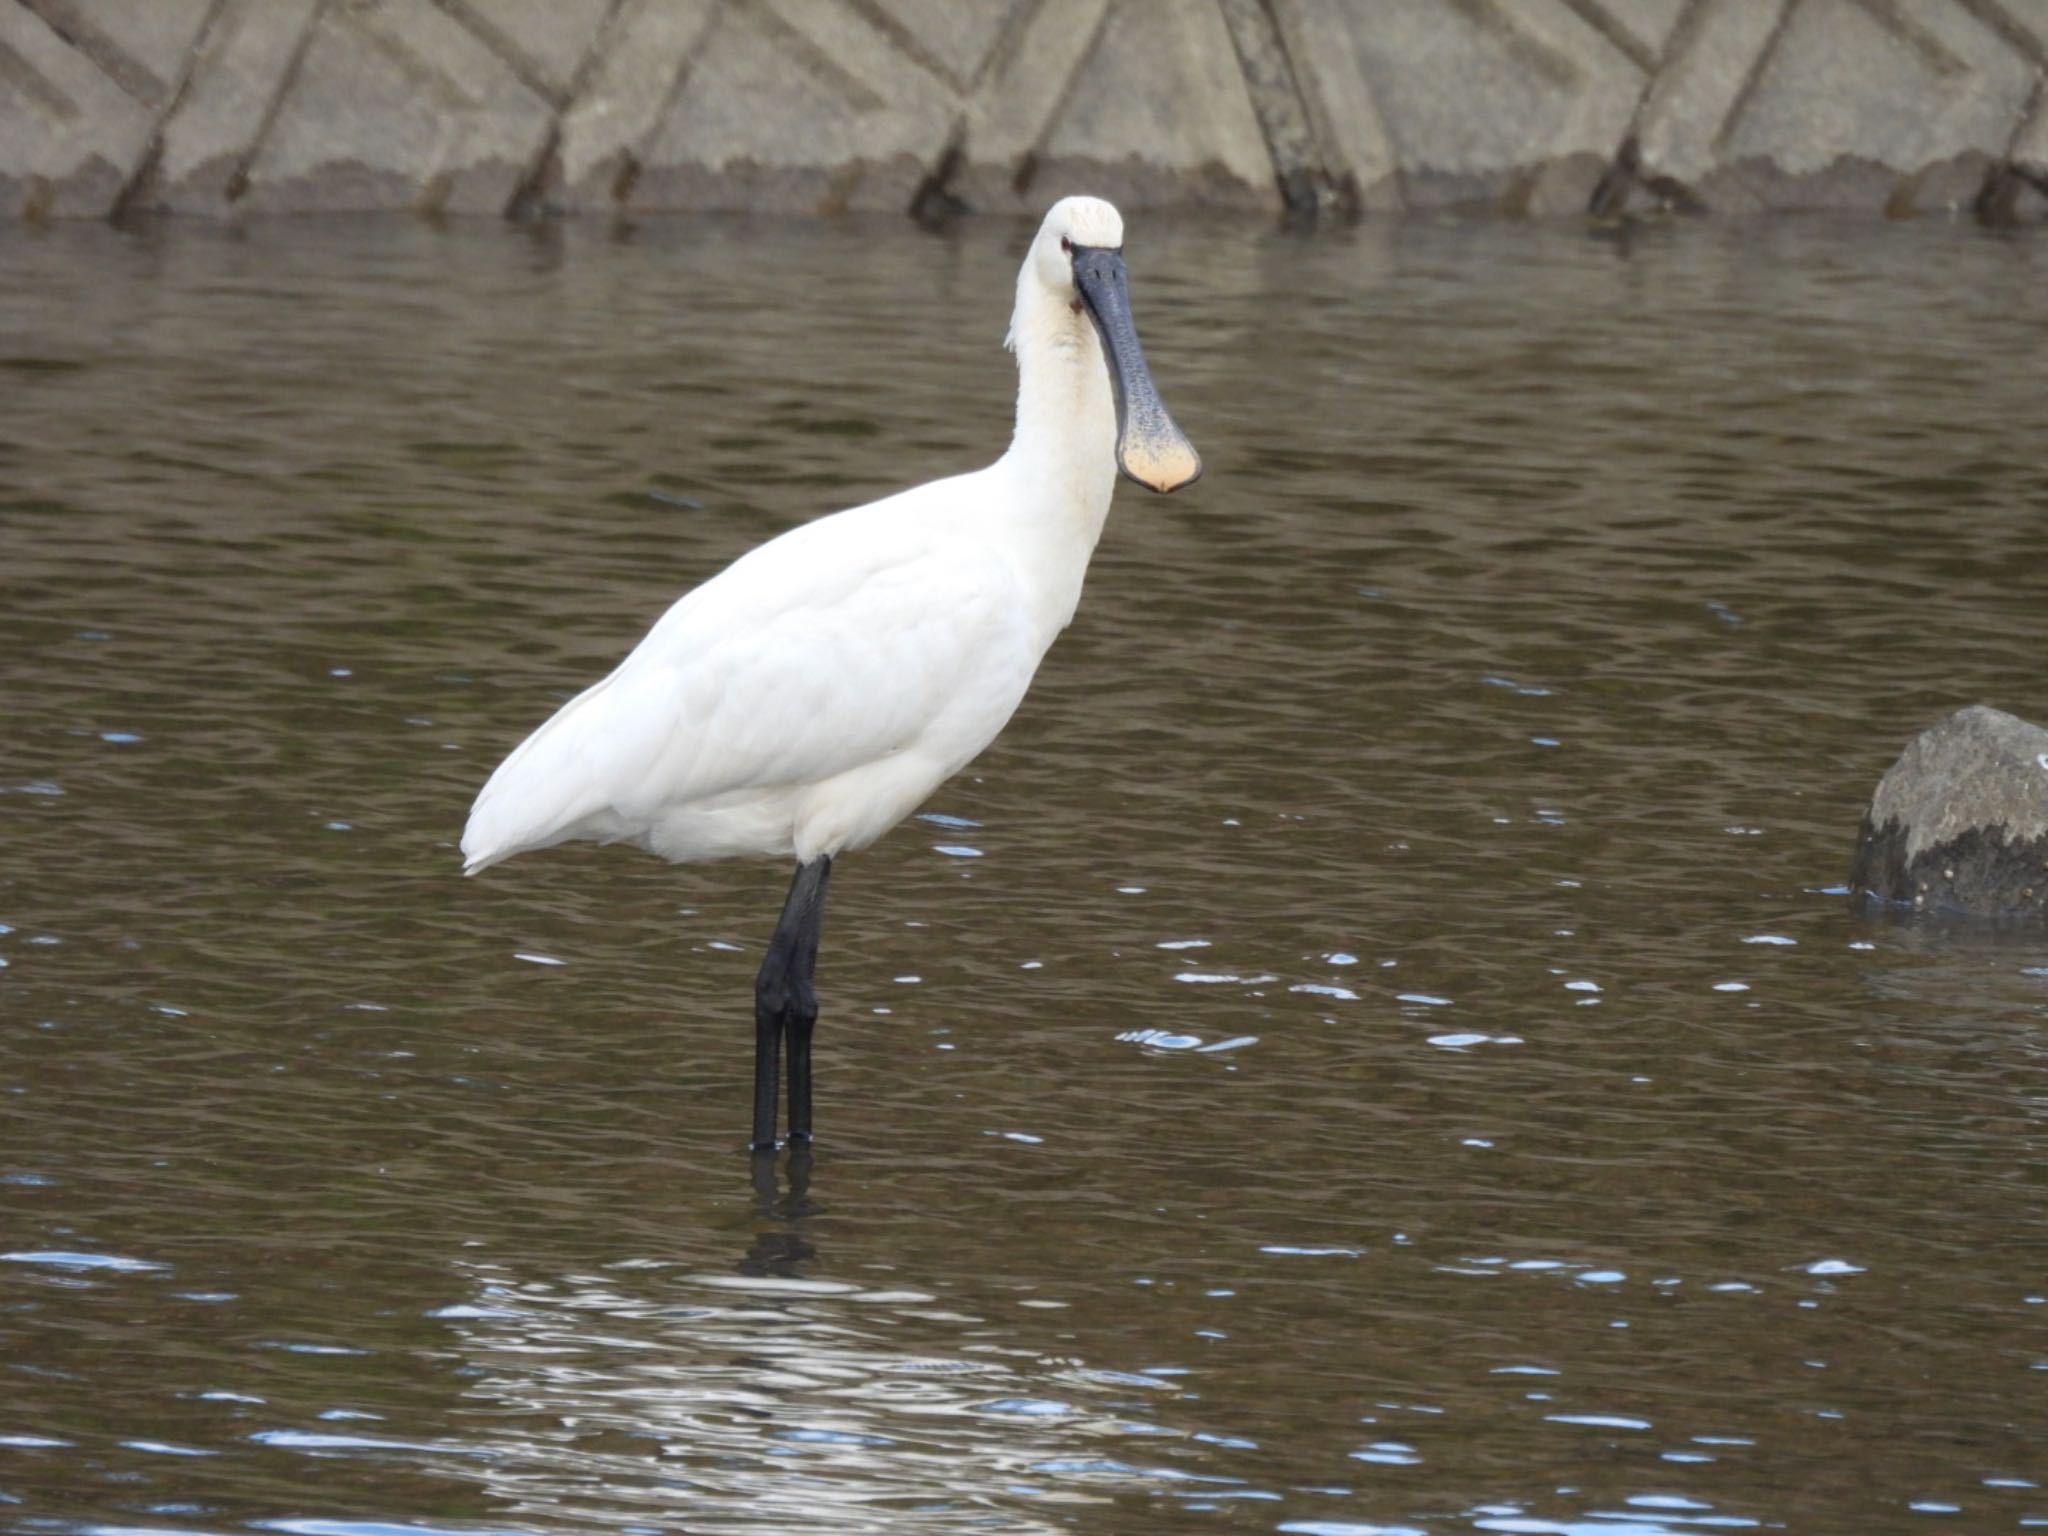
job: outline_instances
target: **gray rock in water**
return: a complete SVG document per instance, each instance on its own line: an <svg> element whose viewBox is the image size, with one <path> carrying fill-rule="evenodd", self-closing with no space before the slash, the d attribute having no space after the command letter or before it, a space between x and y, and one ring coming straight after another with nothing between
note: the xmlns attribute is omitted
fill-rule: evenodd
<svg viewBox="0 0 2048 1536"><path fill-rule="evenodd" d="M1996 916L2048 916L2048 731L1996 709L1971 705L1915 737L1882 779L1862 820L1851 879L1854 889L1919 909Z"/></svg>

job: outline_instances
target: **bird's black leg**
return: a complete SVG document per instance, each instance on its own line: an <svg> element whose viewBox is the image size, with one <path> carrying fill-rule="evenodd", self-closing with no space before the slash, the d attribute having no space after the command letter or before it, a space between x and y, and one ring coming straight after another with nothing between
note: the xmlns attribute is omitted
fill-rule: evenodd
<svg viewBox="0 0 2048 1536"><path fill-rule="evenodd" d="M781 1014L770 1010L761 998L761 983L757 980L755 1084L751 1150L756 1153L772 1153L777 1145L775 1134L782 1025Z"/></svg>
<svg viewBox="0 0 2048 1536"><path fill-rule="evenodd" d="M798 867L758 976L756 987L756 1057L752 1148L757 1151L774 1149L779 1061L784 1039L788 1044L790 1087L790 1129L792 1141L811 1139L811 1040L818 1010L813 978L830 866L830 856L822 856Z"/></svg>
<svg viewBox="0 0 2048 1536"><path fill-rule="evenodd" d="M812 1038L819 1009L815 985L815 968L831 867L830 857L822 855L799 870L792 888L804 887L806 892L802 907L800 931L795 946L795 957L801 965L801 982L793 991L787 1026L789 1085L790 1141L805 1143L812 1141ZM812 876L806 887L805 874Z"/></svg>

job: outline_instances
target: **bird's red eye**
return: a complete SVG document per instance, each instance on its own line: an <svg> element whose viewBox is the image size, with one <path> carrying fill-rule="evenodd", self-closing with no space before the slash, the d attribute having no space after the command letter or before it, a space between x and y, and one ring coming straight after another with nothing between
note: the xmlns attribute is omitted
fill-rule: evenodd
<svg viewBox="0 0 2048 1536"><path fill-rule="evenodd" d="M1070 239L1063 236L1060 241L1062 252L1071 252L1073 247Z"/></svg>

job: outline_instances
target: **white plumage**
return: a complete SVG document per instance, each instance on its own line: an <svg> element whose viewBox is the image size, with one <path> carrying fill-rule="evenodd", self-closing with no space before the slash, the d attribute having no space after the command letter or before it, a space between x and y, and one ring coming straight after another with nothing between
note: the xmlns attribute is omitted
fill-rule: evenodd
<svg viewBox="0 0 2048 1536"><path fill-rule="evenodd" d="M631 842L677 862L749 853L810 859L870 844L988 745L1015 711L1046 649L1072 616L1117 476L1115 404L1095 325L1076 310L1071 268L1059 246L1121 247L1121 217L1099 199L1070 198L1052 208L1022 270L1011 335L1021 374L1018 429L1010 451L981 472L938 481L795 528L752 551L678 601L613 673L565 705L505 760L480 792L461 843L468 872L572 838Z"/></svg>
<svg viewBox="0 0 2048 1536"><path fill-rule="evenodd" d="M1037 605L993 524L1011 495L1010 476L993 471L934 484L797 528L759 548L677 602L617 670L565 706L500 766L477 799L462 846L472 872L521 851L579 837L632 842L677 862L739 854L795 856L799 861L869 844L991 741L1016 707L1059 623Z"/></svg>
<svg viewBox="0 0 2048 1536"><path fill-rule="evenodd" d="M1010 334L1019 369L1017 423L1010 449L986 470L938 481L794 529L753 550L675 603L617 669L558 710L496 769L476 800L460 845L470 874L518 853L576 838L635 844L676 862L745 854L796 858L800 870L757 986L756 1147L773 1146L776 1059L785 1031L791 1044L792 1135L809 1136L809 1034L817 1010L810 975L831 856L871 843L991 742L1018 706L1043 655L1073 614L1119 471L1162 493L1193 481L1201 465L1153 390L1128 312L1120 215L1102 200L1069 197L1050 210L1021 268Z"/></svg>

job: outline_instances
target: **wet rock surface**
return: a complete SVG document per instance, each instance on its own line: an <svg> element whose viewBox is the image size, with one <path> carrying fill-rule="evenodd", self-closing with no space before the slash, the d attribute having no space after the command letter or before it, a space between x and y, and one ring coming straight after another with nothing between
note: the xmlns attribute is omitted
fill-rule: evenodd
<svg viewBox="0 0 2048 1536"><path fill-rule="evenodd" d="M1988 706L1970 706L1920 734L1884 776L1862 821L1851 879L1857 891L1922 910L2005 917L2048 915L2048 730Z"/></svg>

